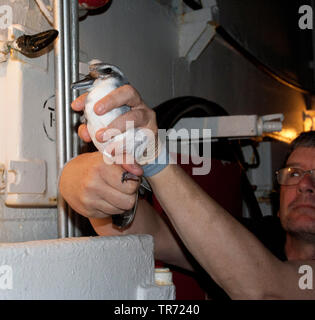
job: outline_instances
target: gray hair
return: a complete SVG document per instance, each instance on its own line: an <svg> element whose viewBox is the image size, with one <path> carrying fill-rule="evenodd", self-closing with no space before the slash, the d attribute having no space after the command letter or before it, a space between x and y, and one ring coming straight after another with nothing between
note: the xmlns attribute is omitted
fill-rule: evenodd
<svg viewBox="0 0 315 320"><path fill-rule="evenodd" d="M289 157L293 152L295 150L300 147L311 148L315 148L315 131L306 131L308 132L303 132L296 138L291 142L289 151L286 157L285 162L286 163Z"/></svg>
<svg viewBox="0 0 315 320"><path fill-rule="evenodd" d="M300 147L311 148L315 148L315 131L306 131L308 132L303 132L296 138L290 143L289 149L287 153L283 163L282 168L286 167L287 161L290 156L293 152L295 150ZM280 186L277 181L276 179L275 181L275 188L277 192L279 192L279 188Z"/></svg>
<svg viewBox="0 0 315 320"><path fill-rule="evenodd" d="M315 148L315 131L308 131L306 132L302 132L296 139L292 141L290 145L290 149L291 153L296 149L299 147Z"/></svg>

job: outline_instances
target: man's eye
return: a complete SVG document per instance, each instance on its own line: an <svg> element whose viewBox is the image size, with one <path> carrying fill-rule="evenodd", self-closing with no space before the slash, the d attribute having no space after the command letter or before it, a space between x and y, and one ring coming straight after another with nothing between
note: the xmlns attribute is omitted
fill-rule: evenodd
<svg viewBox="0 0 315 320"><path fill-rule="evenodd" d="M301 175L300 171L296 170L290 170L289 172L289 176L292 177L300 177Z"/></svg>

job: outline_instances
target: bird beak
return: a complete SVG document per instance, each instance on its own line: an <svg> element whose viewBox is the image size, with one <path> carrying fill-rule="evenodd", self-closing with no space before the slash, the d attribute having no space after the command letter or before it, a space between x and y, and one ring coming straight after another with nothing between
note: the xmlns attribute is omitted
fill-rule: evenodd
<svg viewBox="0 0 315 320"><path fill-rule="evenodd" d="M93 85L95 80L96 79L89 75L88 75L83 79L78 81L71 84L71 89L73 89L82 90L91 88Z"/></svg>
<svg viewBox="0 0 315 320"><path fill-rule="evenodd" d="M27 55L31 55L37 53L42 50L48 47L57 37L59 33L57 30L52 29L52 30L45 31L37 34L31 35L23 35L14 41L12 48L19 51L23 54Z"/></svg>

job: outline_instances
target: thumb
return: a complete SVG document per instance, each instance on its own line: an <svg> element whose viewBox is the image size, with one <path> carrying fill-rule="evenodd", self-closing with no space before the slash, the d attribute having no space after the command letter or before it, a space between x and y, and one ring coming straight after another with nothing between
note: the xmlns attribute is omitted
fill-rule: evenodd
<svg viewBox="0 0 315 320"><path fill-rule="evenodd" d="M136 164L123 164L121 165L123 169L137 176L142 176L143 174L143 170L140 165L139 165L135 163Z"/></svg>
<svg viewBox="0 0 315 320"><path fill-rule="evenodd" d="M143 170L141 166L136 162L133 156L127 153L124 153L123 156L123 161L121 162L120 163L123 169L137 176L142 176L143 174Z"/></svg>

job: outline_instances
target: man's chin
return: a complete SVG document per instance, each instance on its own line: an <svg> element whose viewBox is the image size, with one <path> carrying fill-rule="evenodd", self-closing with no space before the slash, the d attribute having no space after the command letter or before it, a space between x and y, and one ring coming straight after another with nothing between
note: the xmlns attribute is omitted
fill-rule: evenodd
<svg viewBox="0 0 315 320"><path fill-rule="evenodd" d="M315 242L315 214L313 213L309 214L308 212L295 212L292 214L290 214L287 220L286 227L286 231L291 234L297 236L306 240L306 238L309 240L313 238Z"/></svg>

